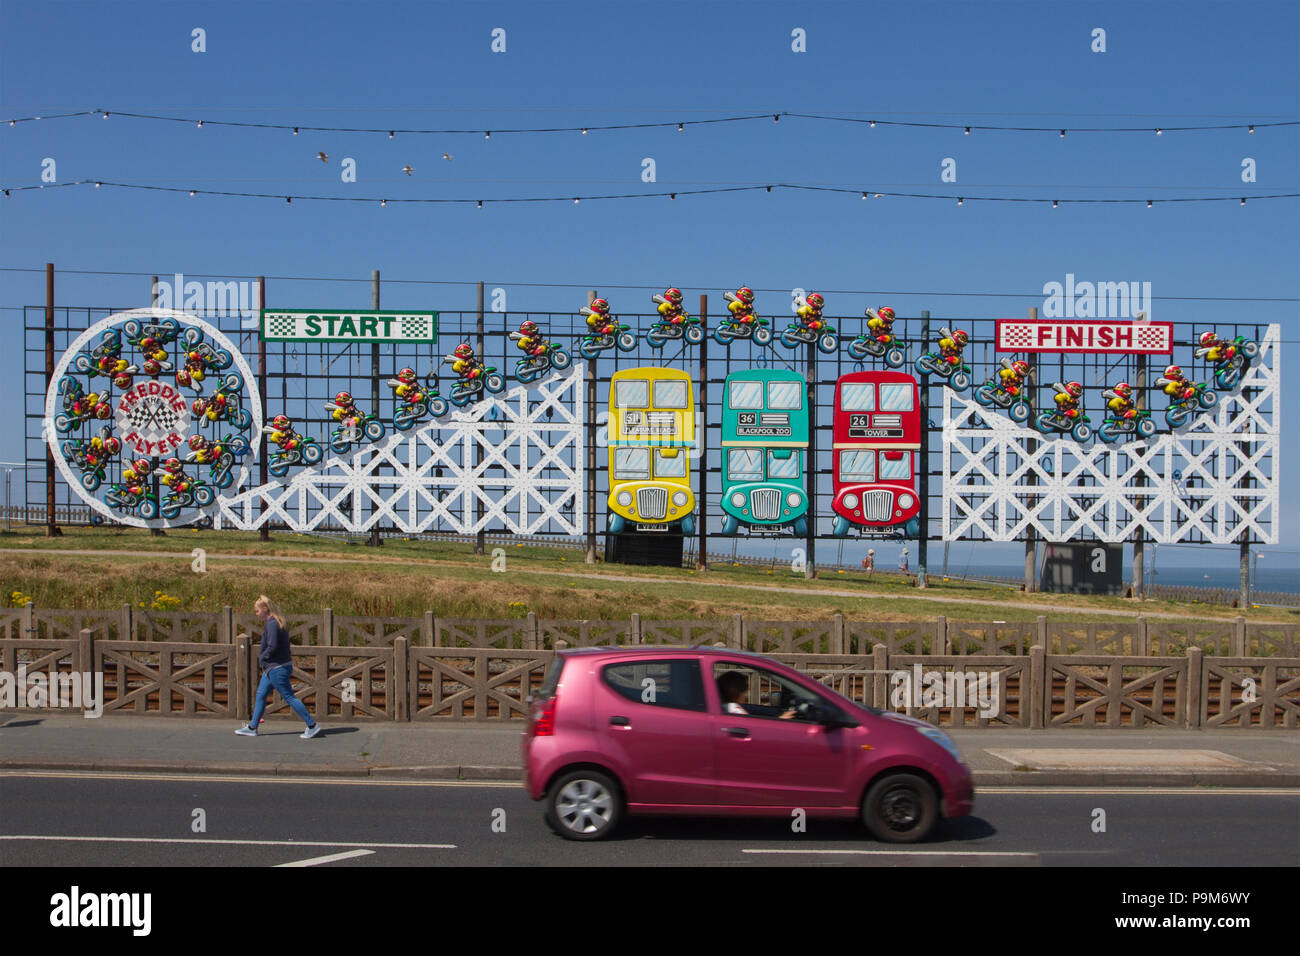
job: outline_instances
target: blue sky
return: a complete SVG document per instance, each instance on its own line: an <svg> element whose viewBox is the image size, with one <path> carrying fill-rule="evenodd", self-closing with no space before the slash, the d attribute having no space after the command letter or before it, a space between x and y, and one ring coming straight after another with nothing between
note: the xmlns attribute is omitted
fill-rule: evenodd
<svg viewBox="0 0 1300 956"><path fill-rule="evenodd" d="M943 316L1022 316L1044 283L1066 276L1152 282L1157 319L1213 324L1216 315L1283 323L1284 362L1297 360L1298 200L1160 206L1161 197L1297 192L1300 146L1298 129L1150 134L998 134L783 121L665 130L526 136L381 136L197 128L117 118L57 120L0 128L0 183L37 184L43 158L55 158L60 182L84 178L287 194L481 198L653 191L781 181L949 194L1156 199L1157 206L1061 206L858 199L849 195L779 192L603 203L469 207L284 203L82 188L15 194L0 205L0 265L171 274L369 276L489 282L509 290L511 309L576 310L587 287L673 284L714 297L738 285L871 290L828 310L857 315L868 302ZM1300 7L1293 3L358 3L4 3L0 8L0 112L6 117L96 108L266 122L329 125L490 128L688 120L738 113L790 110L925 121L1044 126L1175 126L1298 118ZM146 304L147 278L60 275L61 304ZM368 306L367 287L302 282L270 287L272 305ZM472 308L475 291L469 286L386 286L385 308ZM17 324L20 306L44 301L42 274L1 272L0 322ZM1282 548L1300 548L1300 506L1283 498ZM0 422L0 459L22 458L20 422ZM16 394L22 356L0 355L0 376ZM1169 301L1160 296L1285 298L1284 302ZM645 310L645 292L612 293L615 308ZM358 182L340 183L338 160L356 159ZM940 183L940 163L955 158L959 185ZM1241 183L1242 158L1256 160L1258 183ZM1284 443L1283 473L1300 466L1293 443ZM807 53L791 52L792 29L807 31ZM206 29L207 53L191 52L193 28ZM506 30L506 53L490 52L492 29ZM1091 52L1091 30L1106 29L1106 53ZM1284 421L1300 417L1295 391L1283 401ZM656 160L657 183L640 181L645 156ZM952 297L961 292L1017 293L1028 297ZM520 286L531 281L572 284L563 290Z"/></svg>

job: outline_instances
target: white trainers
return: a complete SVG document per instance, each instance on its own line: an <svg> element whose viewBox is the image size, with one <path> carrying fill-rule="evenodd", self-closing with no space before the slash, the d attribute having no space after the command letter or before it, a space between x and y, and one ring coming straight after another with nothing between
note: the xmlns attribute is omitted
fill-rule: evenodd
<svg viewBox="0 0 1300 956"><path fill-rule="evenodd" d="M248 725L244 725L236 730L235 733L242 736L257 736L258 734L257 730L252 728Z"/></svg>
<svg viewBox="0 0 1300 956"><path fill-rule="evenodd" d="M312 726L307 728L300 736L303 739L310 739L322 732L321 724L317 723Z"/></svg>

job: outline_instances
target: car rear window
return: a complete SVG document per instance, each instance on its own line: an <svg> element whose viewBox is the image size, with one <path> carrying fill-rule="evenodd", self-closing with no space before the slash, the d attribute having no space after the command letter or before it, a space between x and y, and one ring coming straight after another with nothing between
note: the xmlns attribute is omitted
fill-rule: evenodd
<svg viewBox="0 0 1300 956"><path fill-rule="evenodd" d="M549 698L554 696L566 658L557 654L546 673L542 686L537 691L537 696L543 698Z"/></svg>
<svg viewBox="0 0 1300 956"><path fill-rule="evenodd" d="M702 712L706 709L698 662L694 660L654 660L611 664L602 668L602 679L612 690L631 701L643 704Z"/></svg>

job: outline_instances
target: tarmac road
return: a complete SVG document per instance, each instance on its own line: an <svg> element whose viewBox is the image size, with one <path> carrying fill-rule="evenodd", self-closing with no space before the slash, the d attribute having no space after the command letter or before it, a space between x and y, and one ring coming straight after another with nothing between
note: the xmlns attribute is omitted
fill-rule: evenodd
<svg viewBox="0 0 1300 956"><path fill-rule="evenodd" d="M585 845L557 838L545 825L540 804L531 801L518 783L416 780L406 781L86 773L50 771L12 771L0 774L0 866L381 866L625 865L840 866L1292 866L1300 854L1300 793L1292 788L987 788L977 792L974 816L947 822L925 844L903 848L876 843L856 824L808 821L806 832L796 833L786 821L630 820L610 840ZM1105 815L1105 832L1094 829L1099 808ZM195 833L199 809L205 829Z"/></svg>

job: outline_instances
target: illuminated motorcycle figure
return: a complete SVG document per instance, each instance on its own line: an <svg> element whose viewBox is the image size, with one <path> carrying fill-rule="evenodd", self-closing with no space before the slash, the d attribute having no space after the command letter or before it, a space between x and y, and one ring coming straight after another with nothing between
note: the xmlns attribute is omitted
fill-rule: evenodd
<svg viewBox="0 0 1300 956"><path fill-rule="evenodd" d="M141 369L121 358L123 346L120 331L113 329L104 332L99 345L88 354L78 354L73 363L75 370L92 378L99 374L110 379L120 389L129 389L133 382L133 375L138 374Z"/></svg>
<svg viewBox="0 0 1300 956"><path fill-rule="evenodd" d="M510 338L515 341L524 355L516 361L515 374L520 382L528 383L554 369L558 370L567 369L572 363L572 357L560 346L544 339L537 324L530 320L525 320L517 331L510 333Z"/></svg>
<svg viewBox="0 0 1300 956"><path fill-rule="evenodd" d="M714 337L721 344L729 346L734 340L752 339L755 344L762 346L770 345L773 335L766 319L760 318L753 309L754 293L747 287L741 287L736 293L724 292L724 296L728 301L729 316L715 328Z"/></svg>
<svg viewBox="0 0 1300 956"><path fill-rule="evenodd" d="M201 397L194 400L191 407L194 415L200 418L202 424L207 425L226 422L241 430L247 430L252 423L252 417L248 410L242 407L242 400L240 394L243 384L243 379L237 372L231 372L224 377L213 394L205 398Z"/></svg>
<svg viewBox="0 0 1300 956"><path fill-rule="evenodd" d="M798 321L790 324L781 334L781 342L785 347L793 349L801 345L815 344L820 351L827 354L834 353L838 347L838 338L835 328L825 321L822 316L824 305L824 298L819 293L812 293L805 298L800 296L796 301Z"/></svg>
<svg viewBox="0 0 1300 956"><path fill-rule="evenodd" d="M224 489L230 486L234 479L233 469L238 462L249 450L248 441L242 436L233 436L228 434L221 439L211 441L198 434L189 437L188 445L191 450L184 460L187 463L209 465L208 480L219 488Z"/></svg>
<svg viewBox="0 0 1300 956"><path fill-rule="evenodd" d="M175 373L177 384L192 388L197 392L201 392L201 384L209 374L222 370L230 366L233 360L231 354L223 349L218 349L203 340L202 330L194 328L186 328L184 335L185 350L183 367Z"/></svg>
<svg viewBox="0 0 1300 956"><path fill-rule="evenodd" d="M1003 358L1000 363L1003 367L988 382L976 389L974 397L981 405L996 407L1007 410L1010 418L1016 422L1026 422L1032 412L1026 396L1027 390L1024 383L1033 373L1027 362Z"/></svg>
<svg viewBox="0 0 1300 956"><path fill-rule="evenodd" d="M855 358L862 360L870 356L883 359L886 365L892 368L900 368L905 362L905 353L898 345L892 330L895 314L892 308L884 307L877 311L868 307L864 313L868 319L868 331L857 336L848 346L849 351Z"/></svg>
<svg viewBox="0 0 1300 956"><path fill-rule="evenodd" d="M930 374L941 378L944 383L958 392L964 391L971 386L973 372L963 361L962 352L969 340L968 334L963 330L950 331L945 327L940 329L939 349L935 352L925 352L915 361L914 367L918 375Z"/></svg>
<svg viewBox="0 0 1300 956"><path fill-rule="evenodd" d="M54 416L54 427L59 434L66 434L79 428L89 420L106 420L112 417L113 410L108 401L107 389L103 393L94 392L86 393L79 382L73 377L65 377L60 380L59 388L64 411Z"/></svg>
<svg viewBox="0 0 1300 956"><path fill-rule="evenodd" d="M365 413L357 407L352 396L347 391L339 391L333 400L323 404L326 410L331 412L331 417L341 424L331 434L329 442L331 449L339 454L345 453L351 446L367 441L379 441L386 433L386 425L373 413Z"/></svg>
<svg viewBox="0 0 1300 956"><path fill-rule="evenodd" d="M579 342L579 351L586 359L594 359L602 352L615 347L624 352L633 351L636 346L636 335L629 330L629 325L619 323L615 317L611 315L609 303L605 299L597 298L587 307L581 307L580 312L587 316L586 323L590 330Z"/></svg>
<svg viewBox="0 0 1300 956"><path fill-rule="evenodd" d="M278 450L269 452L267 469L273 477L283 477L292 466L301 464L310 466L319 463L323 456L323 451L313 438L301 436L296 433L289 418L283 415L277 415L268 426L263 426L263 430Z"/></svg>
<svg viewBox="0 0 1300 956"><path fill-rule="evenodd" d="M1094 434L1089 419L1079 407L1083 389L1082 383L1070 382L1065 384L1053 383L1055 410L1042 412L1037 415L1034 423L1038 430L1045 433L1054 431L1070 434L1073 439L1081 444L1089 441Z"/></svg>
<svg viewBox="0 0 1300 956"><path fill-rule="evenodd" d="M62 451L65 458L81 470L80 482L85 489L92 492L97 490L104 479L108 461L121 451L121 442L111 434L111 425L102 427L97 435L88 440L80 439L65 441L62 445Z"/></svg>
<svg viewBox="0 0 1300 956"><path fill-rule="evenodd" d="M123 471L121 483L114 484L104 496L104 501L113 509L129 514L138 513L141 518L148 520L158 517L159 511L159 502L147 484L151 470L149 459L139 458Z"/></svg>
<svg viewBox="0 0 1300 956"><path fill-rule="evenodd" d="M215 499L215 491L205 482L190 476L185 472L183 463L178 458L168 458L163 467L165 473L161 477L161 482L168 487L169 493L163 496L160 506L161 516L167 519L177 518L183 508L192 507L202 508L212 504Z"/></svg>
<svg viewBox="0 0 1300 956"><path fill-rule="evenodd" d="M395 407L392 419L395 430L406 431L427 416L440 417L446 414L449 408L448 402L439 395L437 388L422 385L414 369L407 367L399 371L396 378L389 379L387 383L394 393Z"/></svg>
<svg viewBox="0 0 1300 956"><path fill-rule="evenodd" d="M1148 439L1156 433L1156 424L1151 419L1150 411L1136 409L1132 394L1132 386L1124 381L1103 392L1103 397L1108 399L1107 408L1111 413L1097 430L1097 435L1104 441L1109 443L1124 435L1135 434L1141 438Z"/></svg>
<svg viewBox="0 0 1300 956"><path fill-rule="evenodd" d="M1165 412L1166 421L1170 428L1177 428L1186 423L1187 419L1199 410L1213 408L1217 403L1217 393L1207 387L1207 383L1193 383L1184 377L1179 366L1169 365L1156 385L1161 387L1170 398L1171 403Z"/></svg>
<svg viewBox="0 0 1300 956"><path fill-rule="evenodd" d="M1259 348L1257 343L1242 336L1237 336L1230 340L1220 339L1214 331L1206 331L1199 337L1199 344L1194 354L1196 358L1206 359L1214 365L1214 376L1216 384L1221 388L1226 390L1234 388L1239 382L1242 375L1258 355Z"/></svg>
<svg viewBox="0 0 1300 956"><path fill-rule="evenodd" d="M136 320L131 320L123 324L122 331L129 344L141 351L145 356L141 369L147 376L156 377L165 371L169 371L174 367L168 358L167 346L175 342L180 333L179 323L174 319L168 318L158 322L142 323Z"/></svg>
<svg viewBox="0 0 1300 956"><path fill-rule="evenodd" d="M678 288L670 288L662 295L653 295L652 299L657 305L657 311L660 317L646 333L647 342L654 348L662 348L667 342L682 339L691 344L697 344L704 339L704 331L698 318L692 316L682 307L683 293Z"/></svg>
<svg viewBox="0 0 1300 956"><path fill-rule="evenodd" d="M485 367L477 358L472 347L467 343L461 343L453 353L444 357L444 363L450 363L459 377L457 382L452 385L449 397L452 404L461 407L483 396L485 392L500 393L505 387L504 377L498 373L495 367Z"/></svg>

